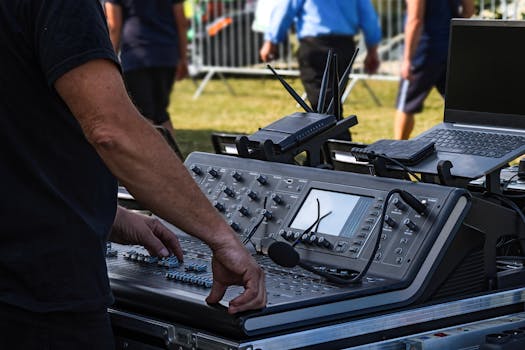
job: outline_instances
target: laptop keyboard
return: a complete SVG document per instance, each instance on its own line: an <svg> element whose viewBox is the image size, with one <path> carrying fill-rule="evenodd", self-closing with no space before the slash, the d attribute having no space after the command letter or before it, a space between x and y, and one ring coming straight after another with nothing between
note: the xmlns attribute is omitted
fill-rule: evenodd
<svg viewBox="0 0 525 350"><path fill-rule="evenodd" d="M525 137L491 133L446 129L436 129L426 135L422 136L422 138L434 141L436 150L438 151L482 156L494 158L500 158L509 152L522 146L525 144Z"/></svg>

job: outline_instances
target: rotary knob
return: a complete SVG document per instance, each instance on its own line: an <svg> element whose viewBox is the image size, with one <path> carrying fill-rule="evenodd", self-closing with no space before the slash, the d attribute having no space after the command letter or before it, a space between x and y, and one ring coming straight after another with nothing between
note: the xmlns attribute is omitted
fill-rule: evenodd
<svg viewBox="0 0 525 350"><path fill-rule="evenodd" d="M385 223L392 228L395 228L397 225L396 221L390 217L391 216L386 215L384 221L385 219Z"/></svg>
<svg viewBox="0 0 525 350"><path fill-rule="evenodd" d="M223 191L226 195L232 198L236 197L235 196L235 192L231 189L228 187L226 187Z"/></svg>
<svg viewBox="0 0 525 350"><path fill-rule="evenodd" d="M233 171L231 175L236 181L240 182L242 181L242 177L241 173L237 172L238 171Z"/></svg>
<svg viewBox="0 0 525 350"><path fill-rule="evenodd" d="M219 177L219 173L216 169L212 168L211 167L208 171L208 172L213 178L217 178Z"/></svg>
<svg viewBox="0 0 525 350"><path fill-rule="evenodd" d="M268 182L268 180L266 176L264 175L260 175L255 179L262 185L266 185Z"/></svg>
<svg viewBox="0 0 525 350"><path fill-rule="evenodd" d="M249 191L247 194L247 196L251 199L255 201L258 199L258 195L257 193L253 191Z"/></svg>
<svg viewBox="0 0 525 350"><path fill-rule="evenodd" d="M274 193L271 195L271 199L278 205L283 204L283 200L278 194Z"/></svg>
<svg viewBox="0 0 525 350"><path fill-rule="evenodd" d="M202 169L196 165L192 165L190 168L191 171L197 175L202 175Z"/></svg>
<svg viewBox="0 0 525 350"><path fill-rule="evenodd" d="M273 217L273 215L271 211L264 209L263 209L261 213L267 220L271 220Z"/></svg>
<svg viewBox="0 0 525 350"><path fill-rule="evenodd" d="M250 214L249 210L245 207L244 206L240 206L238 209L238 210L241 214L245 216L249 216Z"/></svg>
<svg viewBox="0 0 525 350"><path fill-rule="evenodd" d="M239 224L235 222L231 222L230 225L230 226L234 231L238 232L240 230L240 226Z"/></svg>
<svg viewBox="0 0 525 350"><path fill-rule="evenodd" d="M397 209L401 211L405 210L406 209L406 205L398 198L397 197L393 199L392 202Z"/></svg>
<svg viewBox="0 0 525 350"><path fill-rule="evenodd" d="M225 207L222 203L218 202L216 202L215 201L214 206L219 212L223 212L225 211Z"/></svg>
<svg viewBox="0 0 525 350"><path fill-rule="evenodd" d="M416 224L412 221L410 219L406 218L403 222L403 224L409 228L410 230L414 231L414 232L418 230L418 228Z"/></svg>

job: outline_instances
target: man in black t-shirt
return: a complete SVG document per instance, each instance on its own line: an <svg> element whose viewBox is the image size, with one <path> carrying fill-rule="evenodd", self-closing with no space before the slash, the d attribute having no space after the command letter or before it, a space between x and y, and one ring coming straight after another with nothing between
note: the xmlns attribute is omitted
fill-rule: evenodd
<svg viewBox="0 0 525 350"><path fill-rule="evenodd" d="M215 211L176 156L149 123L137 112L126 93L108 34L103 13L98 0L6 0L0 2L0 184L0 344L0 349L112 349L113 343L106 308L112 301L104 258L106 238L122 243L142 244L154 255L163 256L171 254L183 257L176 237L155 220L134 214L116 206L116 177L137 199L159 216L209 244L213 252L213 286L207 301L214 304L221 299L228 285L239 284L245 287L244 293L229 303L229 313L264 307L266 300L263 273L229 227Z"/></svg>

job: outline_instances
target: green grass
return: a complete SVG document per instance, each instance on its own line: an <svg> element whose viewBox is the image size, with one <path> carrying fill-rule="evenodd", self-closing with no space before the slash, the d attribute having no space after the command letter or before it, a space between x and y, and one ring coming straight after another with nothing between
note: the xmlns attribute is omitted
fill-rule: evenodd
<svg viewBox="0 0 525 350"><path fill-rule="evenodd" d="M231 95L226 85L219 79L210 81L203 93L197 100L192 99L197 87L193 81L187 80L176 83L171 99L169 110L176 133L176 139L185 155L193 151L213 152L210 137L211 132L252 133L280 118L297 111L302 111L277 81L269 77L258 78L228 78L228 83L235 89L235 95ZM358 124L351 128L353 140L358 142L369 143L382 138L393 138L394 107L397 90L397 82L373 81L366 81L379 99L382 105L377 106L362 82L357 83L344 105L345 115L357 114ZM443 114L443 101L434 89L426 101L424 113L416 115L416 124L413 136L440 122ZM299 79L287 78L288 82L300 93L304 90Z"/></svg>

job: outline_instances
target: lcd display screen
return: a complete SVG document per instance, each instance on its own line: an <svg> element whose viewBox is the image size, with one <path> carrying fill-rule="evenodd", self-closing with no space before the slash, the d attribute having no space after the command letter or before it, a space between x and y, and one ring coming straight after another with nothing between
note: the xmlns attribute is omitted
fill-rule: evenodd
<svg viewBox="0 0 525 350"><path fill-rule="evenodd" d="M311 231L341 237L350 237L354 235L363 218L369 210L374 198L344 193L317 189L312 189L299 209L290 226L294 229L304 230L315 224ZM314 227L317 226L317 231Z"/></svg>

